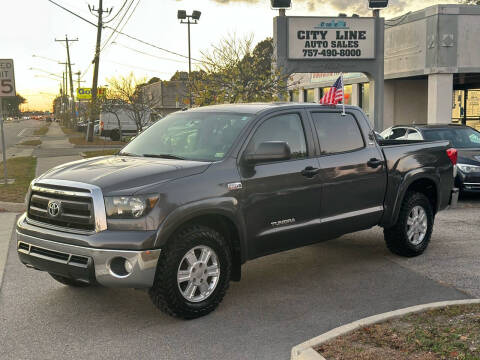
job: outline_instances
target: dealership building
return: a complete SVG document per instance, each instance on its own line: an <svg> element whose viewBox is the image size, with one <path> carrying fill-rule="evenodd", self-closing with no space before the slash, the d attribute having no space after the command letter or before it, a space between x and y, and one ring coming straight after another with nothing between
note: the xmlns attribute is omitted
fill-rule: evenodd
<svg viewBox="0 0 480 360"><path fill-rule="evenodd" d="M385 30L384 71L385 75L383 128L400 124L432 124L457 122L480 128L480 6L470 5L436 5L414 12L407 13L394 19L385 21ZM289 101L318 103L322 96L339 76L335 73L296 73L291 76L289 82ZM344 77L345 87L345 103L362 107L371 118L373 113L370 100L373 96L367 76L360 73L345 73Z"/></svg>

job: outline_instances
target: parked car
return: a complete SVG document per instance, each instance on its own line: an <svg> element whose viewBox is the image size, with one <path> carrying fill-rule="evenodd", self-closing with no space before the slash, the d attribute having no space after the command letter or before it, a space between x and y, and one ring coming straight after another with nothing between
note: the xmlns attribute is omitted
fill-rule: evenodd
<svg viewBox="0 0 480 360"><path fill-rule="evenodd" d="M455 179L455 186L459 188L461 192L480 192L480 132L468 126L456 125L451 124L449 125L425 125L395 126L385 130L382 135L386 139L409 140L449 140L453 146L458 150L458 156L457 171Z"/></svg>
<svg viewBox="0 0 480 360"><path fill-rule="evenodd" d="M96 283L111 287L147 288L153 304L168 314L184 318L195 318L213 311L224 297L230 281L240 281L242 264L258 257L335 238L344 234L379 226L383 227L387 247L396 254L409 257L420 255L429 245L436 213L456 201L458 193L453 187L453 170L456 152L447 140L388 145L377 140L367 117L359 107L346 106L346 116L341 115L341 109L312 104L241 104L202 107L168 115L140 134L116 155L87 159L55 167L33 180L26 198L27 212L19 218L16 230L18 256L27 267L49 272L56 281L71 286L85 286Z"/></svg>
<svg viewBox="0 0 480 360"><path fill-rule="evenodd" d="M114 112L116 113L102 111L100 114L100 131L102 136L110 137L114 141L120 140L120 134L119 119L120 121L122 136L135 136L137 133L137 126L133 116L130 111L120 108ZM142 123L144 125L148 124L150 117L150 111L146 110L141 115L143 116Z"/></svg>

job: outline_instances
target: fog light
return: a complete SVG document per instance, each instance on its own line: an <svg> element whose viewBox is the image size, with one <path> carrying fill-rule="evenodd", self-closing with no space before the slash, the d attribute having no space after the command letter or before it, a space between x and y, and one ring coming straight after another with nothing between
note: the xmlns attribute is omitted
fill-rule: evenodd
<svg viewBox="0 0 480 360"><path fill-rule="evenodd" d="M131 273L133 269L133 265L125 258L121 257L116 257L112 259L108 265L111 274L117 277L127 277Z"/></svg>

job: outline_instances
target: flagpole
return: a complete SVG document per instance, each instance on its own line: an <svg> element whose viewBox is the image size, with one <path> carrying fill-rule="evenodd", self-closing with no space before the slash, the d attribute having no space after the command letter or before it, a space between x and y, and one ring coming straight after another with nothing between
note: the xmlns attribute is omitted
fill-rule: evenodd
<svg viewBox="0 0 480 360"><path fill-rule="evenodd" d="M346 116L345 109L345 99L344 84L343 71L341 74L342 90L342 107L343 109L342 116Z"/></svg>

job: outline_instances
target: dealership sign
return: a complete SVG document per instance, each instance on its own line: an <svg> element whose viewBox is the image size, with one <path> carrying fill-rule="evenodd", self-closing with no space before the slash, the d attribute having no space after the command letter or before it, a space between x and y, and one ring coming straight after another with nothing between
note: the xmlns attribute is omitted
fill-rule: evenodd
<svg viewBox="0 0 480 360"><path fill-rule="evenodd" d="M78 88L77 91L77 99L90 100L92 97L91 92L91 88ZM97 97L104 97L106 94L106 88L97 88Z"/></svg>
<svg viewBox="0 0 480 360"><path fill-rule="evenodd" d="M374 35L375 22L374 18L335 18L311 17L288 17L288 59L307 59L311 60L326 59L375 59L375 33Z"/></svg>

